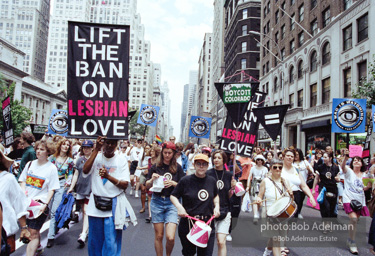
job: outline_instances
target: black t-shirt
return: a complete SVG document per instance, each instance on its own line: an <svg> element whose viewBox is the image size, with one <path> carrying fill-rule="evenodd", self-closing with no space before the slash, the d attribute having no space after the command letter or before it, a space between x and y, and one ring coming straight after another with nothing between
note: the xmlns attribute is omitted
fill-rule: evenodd
<svg viewBox="0 0 375 256"><path fill-rule="evenodd" d="M199 178L195 175L189 175L182 178L171 194L177 198L182 198L182 204L186 211L190 216L200 215L201 216L213 216L214 203L213 201L216 196L218 192L216 185L216 180L211 177L206 175L204 178Z"/></svg>
<svg viewBox="0 0 375 256"><path fill-rule="evenodd" d="M320 181L319 183L319 187L326 187L327 191L330 192L337 194L337 187L335 178L339 172L339 170L338 166L334 165L333 165L330 167L324 164L323 164L316 166L318 167L317 170L319 174Z"/></svg>
<svg viewBox="0 0 375 256"><path fill-rule="evenodd" d="M156 164L152 165L148 174L147 178L148 180L152 178L152 174L155 173L165 177L168 180L172 180L178 182L179 182L181 178L185 176L185 174L183 171L182 167L177 162L177 170L175 174L172 174L169 170L169 165L167 165L163 164L161 167L157 167ZM168 188L164 188L160 193L156 192L152 192L155 194L161 196L170 196L174 188L173 186L172 186Z"/></svg>
<svg viewBox="0 0 375 256"><path fill-rule="evenodd" d="M220 200L220 210L225 210L223 209L229 210L230 203L229 200L229 191L231 187L231 184L232 176L230 172L222 170L222 171L215 170L213 167L212 169L208 170L206 174L214 178L216 183Z"/></svg>

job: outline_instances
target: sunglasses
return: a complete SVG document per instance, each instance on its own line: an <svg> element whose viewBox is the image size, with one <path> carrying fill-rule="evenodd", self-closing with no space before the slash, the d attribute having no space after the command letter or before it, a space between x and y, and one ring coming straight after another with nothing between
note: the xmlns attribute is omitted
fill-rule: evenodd
<svg viewBox="0 0 375 256"><path fill-rule="evenodd" d="M283 166L272 166L273 171L274 170L278 170L276 169L282 170Z"/></svg>
<svg viewBox="0 0 375 256"><path fill-rule="evenodd" d="M199 167L204 167L208 166L208 163L204 162L205 163L200 163L198 162L194 164Z"/></svg>

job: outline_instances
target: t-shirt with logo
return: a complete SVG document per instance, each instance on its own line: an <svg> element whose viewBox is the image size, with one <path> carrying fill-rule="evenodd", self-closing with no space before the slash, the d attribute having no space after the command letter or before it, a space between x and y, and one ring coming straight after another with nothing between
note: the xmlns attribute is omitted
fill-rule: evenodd
<svg viewBox="0 0 375 256"><path fill-rule="evenodd" d="M164 178L168 180L172 180L178 182L182 179L181 178L185 176L185 174L183 171L182 167L177 162L177 170L175 174L172 174L169 170L169 165L164 164L160 167L156 166L158 165L153 165L148 173L147 180L148 178L148 180L152 178L153 173L159 174L160 176L164 176ZM174 188L173 186L172 186L168 188L164 188L160 193L156 192L152 192L155 194L161 196L170 196Z"/></svg>
<svg viewBox="0 0 375 256"><path fill-rule="evenodd" d="M92 188L92 192L90 196L89 203L87 208L87 212L88 216L99 217L112 217L112 211L102 211L96 208L94 199L93 194L100 196L108 197L112 198L116 197L123 192L123 189L118 188L118 187L107 179L100 176L99 173L100 168L104 166L107 170L110 176L120 180L130 182L130 176L128 164L123 156L116 154L110 158L105 157L103 153L98 153L95 159L91 169L89 173L81 175L84 177L91 175Z"/></svg>
<svg viewBox="0 0 375 256"><path fill-rule="evenodd" d="M130 152L129 160L132 161L140 161L143 155L143 147L139 148L137 147L133 147Z"/></svg>
<svg viewBox="0 0 375 256"><path fill-rule="evenodd" d="M319 174L320 181L319 184L319 188L326 187L327 191L333 193L337 195L338 190L335 178L339 173L339 169L337 165L328 166L325 164L321 164L323 165L318 165L317 171Z"/></svg>
<svg viewBox="0 0 375 256"><path fill-rule="evenodd" d="M200 178L195 175L189 175L182 178L176 187L173 191L172 195L178 198L182 198L182 204L186 211L190 216L200 215L201 216L212 216L214 207L214 199L218 194L218 190L216 184L216 180L212 177L207 175L203 178Z"/></svg>
<svg viewBox="0 0 375 256"><path fill-rule="evenodd" d="M364 191L364 187L362 179L358 177L357 176L352 169L347 166L346 167L345 180L343 198L343 203L350 203L351 200L357 200L362 203L365 207L366 203Z"/></svg>
<svg viewBox="0 0 375 256"><path fill-rule="evenodd" d="M225 170L220 171L213 169L209 169L206 174L209 176L214 178L216 183L216 187L217 187L220 200L220 209L223 210L229 210L230 203L229 200L229 191L231 187L231 185L232 175L227 171L223 171Z"/></svg>
<svg viewBox="0 0 375 256"><path fill-rule="evenodd" d="M48 162L42 165L41 166L37 164L37 160L29 162L25 167L19 179L20 182L26 182L26 193L27 197L35 200L38 199L45 203L47 203L48 196L48 192L52 190L56 190L60 188L57 170L56 166L50 162Z"/></svg>

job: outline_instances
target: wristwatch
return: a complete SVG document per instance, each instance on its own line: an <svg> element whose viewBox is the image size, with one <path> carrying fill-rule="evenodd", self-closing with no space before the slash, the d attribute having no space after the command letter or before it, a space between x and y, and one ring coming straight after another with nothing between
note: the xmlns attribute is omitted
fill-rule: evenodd
<svg viewBox="0 0 375 256"><path fill-rule="evenodd" d="M24 225L26 226L21 227L21 230L28 229L28 225Z"/></svg>

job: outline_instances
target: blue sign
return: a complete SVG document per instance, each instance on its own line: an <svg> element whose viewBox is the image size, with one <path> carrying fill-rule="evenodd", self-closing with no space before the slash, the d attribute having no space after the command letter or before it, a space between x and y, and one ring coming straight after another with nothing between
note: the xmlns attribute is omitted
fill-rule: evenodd
<svg viewBox="0 0 375 256"><path fill-rule="evenodd" d="M366 99L333 99L332 106L332 132L339 133L365 133L366 115Z"/></svg>
<svg viewBox="0 0 375 256"><path fill-rule="evenodd" d="M48 133L53 135L58 134L56 135L67 136L68 128L68 114L66 110L57 109L53 109L49 120L48 127Z"/></svg>
<svg viewBox="0 0 375 256"><path fill-rule="evenodd" d="M375 105L372 105L372 114L371 118L372 116L373 127L375 128L375 109ZM373 128L373 132L375 132L375 129L374 129Z"/></svg>
<svg viewBox="0 0 375 256"><path fill-rule="evenodd" d="M210 118L203 117L199 116L192 116L191 119L189 133L189 137L205 138L208 139L210 134L210 130L211 124L212 119Z"/></svg>
<svg viewBox="0 0 375 256"><path fill-rule="evenodd" d="M154 106L150 105L142 104L140 109L139 116L137 122L139 124L146 125L154 127L156 126L158 117L159 109L161 109L157 106Z"/></svg>

